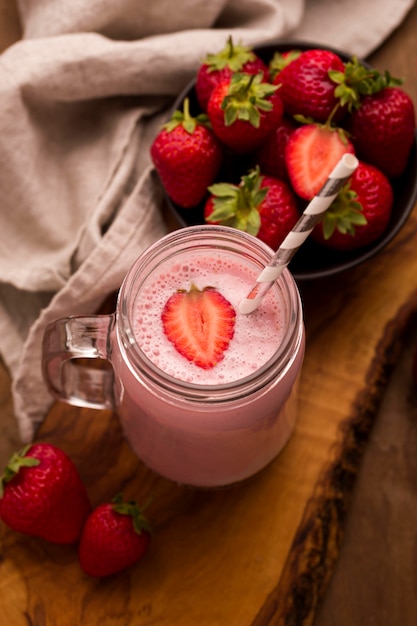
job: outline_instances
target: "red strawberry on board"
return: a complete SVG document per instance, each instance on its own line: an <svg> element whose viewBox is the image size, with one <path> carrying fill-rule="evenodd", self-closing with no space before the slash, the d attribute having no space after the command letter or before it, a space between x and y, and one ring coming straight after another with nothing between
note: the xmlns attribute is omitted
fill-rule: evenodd
<svg viewBox="0 0 417 626"><path fill-rule="evenodd" d="M339 121L345 111L339 106L339 98L335 95L336 83L329 77L329 71L335 70L344 73L344 65L342 59L336 54L329 50L311 49L302 53L277 73L273 81L275 85L280 85L279 93L284 103L286 113L290 115L301 115L309 117L318 122L324 122L328 119L335 107L339 107L334 119Z"/></svg>
<svg viewBox="0 0 417 626"><path fill-rule="evenodd" d="M329 125L307 124L295 130L288 139L285 151L285 159L290 182L295 192L303 199L310 200L318 193L333 169L345 153L354 153L354 147L341 129Z"/></svg>
<svg viewBox="0 0 417 626"><path fill-rule="evenodd" d="M221 145L212 132L206 114L202 114L194 118L189 113L189 100L185 98L183 111L175 111L170 121L164 125L151 146L151 157L165 189L172 200L183 208L190 208L199 204L206 194L207 187L215 180L223 160L223 151Z"/></svg>
<svg viewBox="0 0 417 626"><path fill-rule="evenodd" d="M166 336L180 354L200 368L211 369L222 360L234 333L234 327L236 315L234 308L226 298L213 287L206 287L200 290L193 283L189 291L179 290L172 295L166 303L161 315L164 331Z"/></svg>
<svg viewBox="0 0 417 626"><path fill-rule="evenodd" d="M387 227L392 213L393 193L391 184L387 177L379 170L373 166L360 161L358 167L324 215L324 219L314 229L312 235L315 240L323 245L338 250L353 250L367 245L375 241L383 234Z"/></svg>
<svg viewBox="0 0 417 626"><path fill-rule="evenodd" d="M72 461L62 450L48 443L37 443L24 448L13 455L3 473L0 484L0 518L12 529L19 532L44 538L52 542L64 544L76 542L80 536L83 525L90 511L90 503L86 490Z"/></svg>
<svg viewBox="0 0 417 626"><path fill-rule="evenodd" d="M151 534L149 523L143 514L144 507L140 509L135 501L124 502L121 493L114 498L112 502L99 505L89 516L84 526L79 545L79 560L81 567L85 573L93 577L105 577L119 572L138 562L145 554L150 544Z"/></svg>
<svg viewBox="0 0 417 626"><path fill-rule="evenodd" d="M276 92L278 88L268 83L264 82L261 74L254 75L237 73L232 76L230 80L221 82L214 90L210 98L207 111L214 133L222 143L238 154L245 154L257 148L277 126L283 118L283 102Z"/></svg>
<svg viewBox="0 0 417 626"><path fill-rule="evenodd" d="M255 54L251 48L240 44L234 44L232 38L229 36L226 46L219 52L215 54L208 54L204 60L197 73L195 89L198 101L203 111L207 110L208 101L213 90L219 82L230 78L233 73L242 72L253 74L261 72L266 80L268 75L268 69L265 63Z"/></svg>
<svg viewBox="0 0 417 626"><path fill-rule="evenodd" d="M285 149L290 135L296 130L297 126L291 118L284 116L282 120L276 128L256 151L253 156L255 163L259 165L261 171L265 174L288 181L288 174L285 159Z"/></svg>
<svg viewBox="0 0 417 626"><path fill-rule="evenodd" d="M204 212L206 222L215 224L221 223L249 233L257 237L275 250L300 218L295 197L292 191L284 181L268 176L262 176L258 166L246 176L242 176L240 184L218 183L208 187L211 195L206 202Z"/></svg>
<svg viewBox="0 0 417 626"><path fill-rule="evenodd" d="M405 170L415 135L415 114L413 102L409 96L400 87L386 87L376 93L366 95L361 98L359 107L350 114L347 127L354 143L359 158L373 164L381 170L390 178L396 178Z"/></svg>

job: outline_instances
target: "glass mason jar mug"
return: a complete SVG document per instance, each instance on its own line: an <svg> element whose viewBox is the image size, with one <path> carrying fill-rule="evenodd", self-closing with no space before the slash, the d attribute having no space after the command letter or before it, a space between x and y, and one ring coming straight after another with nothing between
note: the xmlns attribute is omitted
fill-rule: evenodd
<svg viewBox="0 0 417 626"><path fill-rule="evenodd" d="M272 461L286 444L294 428L297 412L297 384L304 356L305 337L300 296L290 272L285 269L254 314L241 315L238 311L240 301L246 296L262 269L270 260L272 251L257 238L232 228L208 225L184 228L170 233L148 248L136 261L127 274L120 290L115 313L108 315L66 317L51 323L46 329L43 346L43 371L46 382L53 396L72 405L99 408L113 408L118 412L127 440L136 454L147 466L166 478L179 483L201 487L218 487L239 482L256 473ZM236 315L233 336L222 360L211 369L202 369L180 354L164 333L161 312L168 298L178 290L188 290L192 283L200 289L209 286L216 289L235 307ZM86 359L104 359L110 363L110 367L95 367L95 363Z"/></svg>

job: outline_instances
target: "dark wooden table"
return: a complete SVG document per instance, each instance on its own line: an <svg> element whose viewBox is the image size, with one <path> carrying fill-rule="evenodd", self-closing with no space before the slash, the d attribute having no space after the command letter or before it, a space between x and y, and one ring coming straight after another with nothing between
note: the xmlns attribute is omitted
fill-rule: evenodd
<svg viewBox="0 0 417 626"><path fill-rule="evenodd" d="M127 495L146 499L149 492L157 495L150 511L156 535L144 563L110 580L98 582L81 575L74 547L58 547L16 534L0 525L0 626L83 626L91 624L181 626L256 626L276 625L354 626L415 626L417 613L417 545L415 527L417 516L417 399L411 383L411 356L417 340L417 215L413 214L406 226L381 255L339 278L302 286L307 334L307 351L300 391L300 417L294 437L282 455L264 472L237 489L209 493L183 489L153 475L135 459L124 440L116 415L53 405L38 436L63 447L75 460L95 505L123 488ZM417 8L369 60L376 67L406 78L406 89L417 103ZM19 445L6 370L0 366L0 458L2 466L10 451ZM19 23L12 1L0 1L0 36L3 48L19 38Z"/></svg>

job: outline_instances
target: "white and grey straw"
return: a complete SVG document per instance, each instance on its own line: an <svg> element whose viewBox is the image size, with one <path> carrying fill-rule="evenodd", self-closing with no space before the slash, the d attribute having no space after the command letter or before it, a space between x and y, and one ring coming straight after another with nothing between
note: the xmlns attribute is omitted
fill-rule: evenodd
<svg viewBox="0 0 417 626"><path fill-rule="evenodd" d="M249 294L240 302L239 311L243 314L248 314L256 310L266 294L289 263L294 255L319 221L321 217L336 197L341 188L357 168L359 160L352 154L346 153L334 168L320 191L310 202L294 227L285 238L267 266L262 270Z"/></svg>

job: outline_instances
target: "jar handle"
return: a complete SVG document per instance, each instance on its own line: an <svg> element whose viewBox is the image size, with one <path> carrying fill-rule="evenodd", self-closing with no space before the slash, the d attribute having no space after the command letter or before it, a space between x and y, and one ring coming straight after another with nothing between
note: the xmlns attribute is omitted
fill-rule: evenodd
<svg viewBox="0 0 417 626"><path fill-rule="evenodd" d="M59 319L49 324L45 330L42 349L42 365L43 375L49 390L54 397L71 405L100 409L114 409L115 405L113 388L114 376L113 369L111 365L111 347L110 336L115 323L115 314L109 315L83 316L73 316Z"/></svg>

